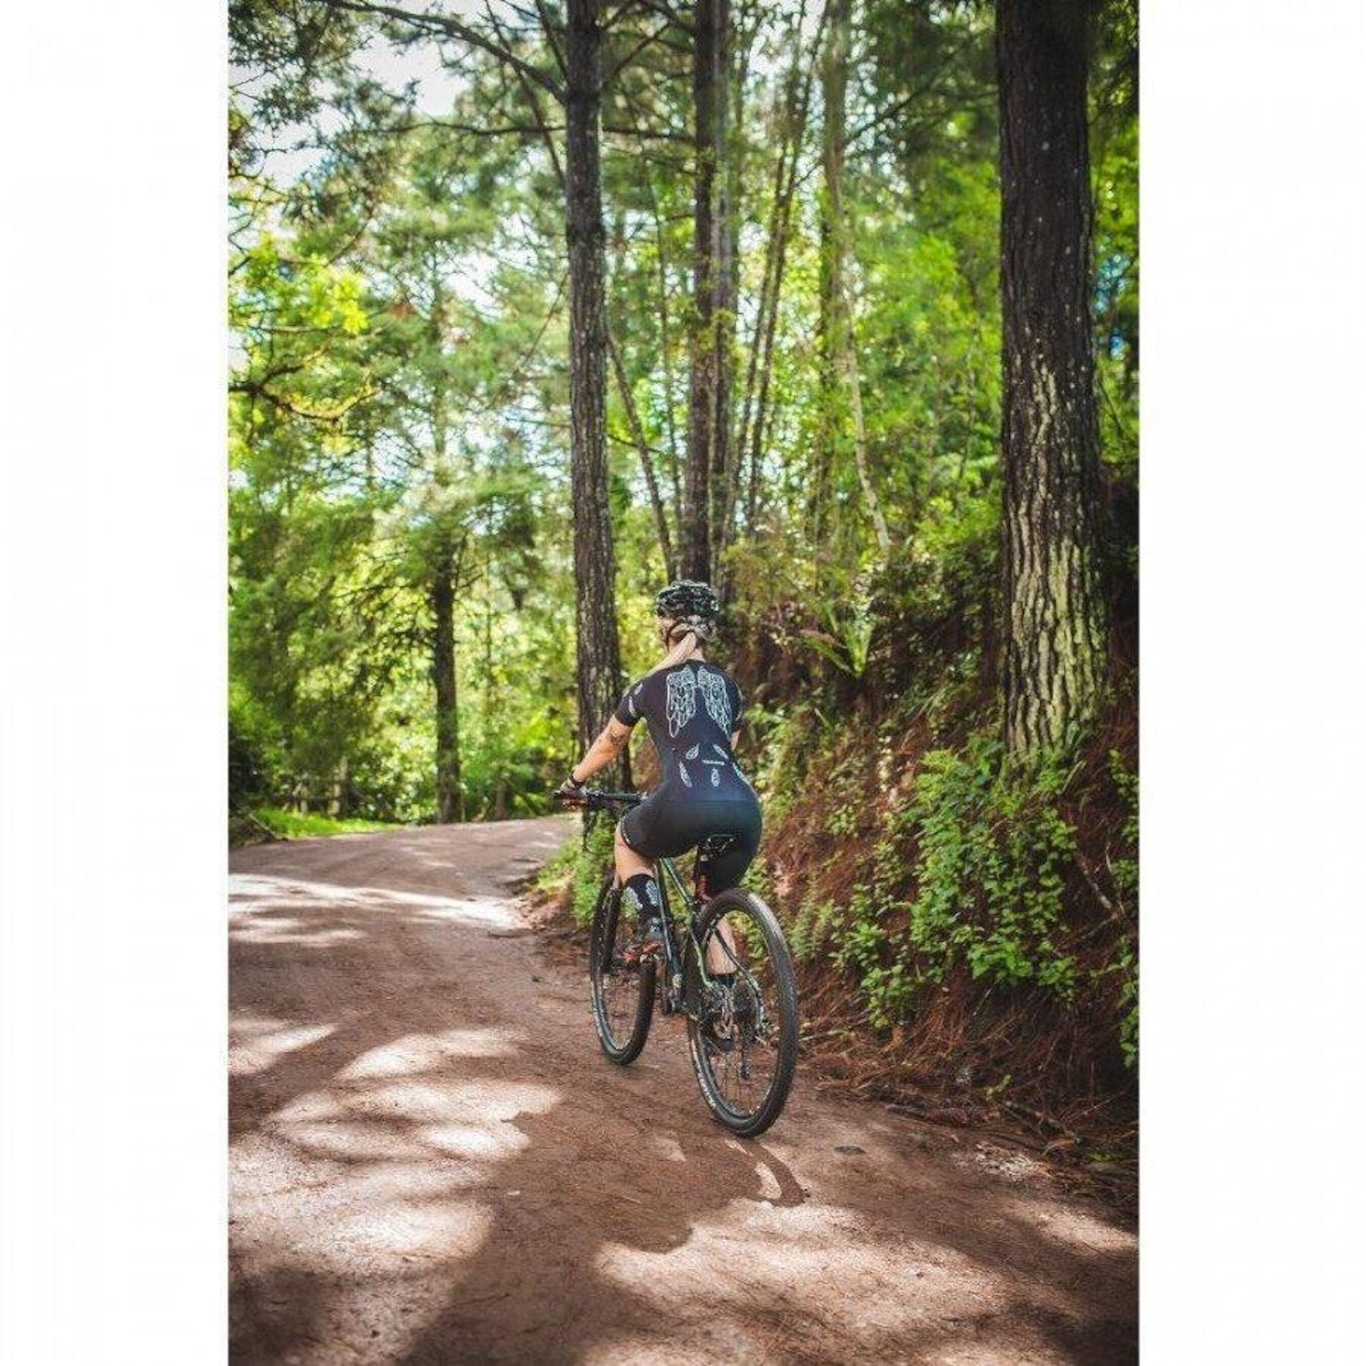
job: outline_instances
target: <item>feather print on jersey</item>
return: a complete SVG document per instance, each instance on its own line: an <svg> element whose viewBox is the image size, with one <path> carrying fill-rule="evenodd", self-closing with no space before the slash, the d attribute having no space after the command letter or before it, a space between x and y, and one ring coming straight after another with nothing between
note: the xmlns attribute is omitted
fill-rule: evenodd
<svg viewBox="0 0 1366 1366"><path fill-rule="evenodd" d="M732 716L729 698L724 678L718 674L703 670L699 672L698 685L702 692L706 709L711 719L729 736Z"/></svg>
<svg viewBox="0 0 1366 1366"><path fill-rule="evenodd" d="M691 778L681 760L678 765L681 778L686 787L691 787L693 784Z"/></svg>
<svg viewBox="0 0 1366 1366"><path fill-rule="evenodd" d="M696 683L692 670L685 666L668 674L666 678L666 707L670 738L676 737L681 729L689 723L696 712Z"/></svg>

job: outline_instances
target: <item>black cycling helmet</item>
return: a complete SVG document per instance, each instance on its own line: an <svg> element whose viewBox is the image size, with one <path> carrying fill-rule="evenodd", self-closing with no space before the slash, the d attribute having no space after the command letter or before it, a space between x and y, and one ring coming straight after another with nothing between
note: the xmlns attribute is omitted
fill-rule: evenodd
<svg viewBox="0 0 1366 1366"><path fill-rule="evenodd" d="M696 630L698 635L704 639L709 638L721 611L720 599L708 584L689 580L679 580L670 584L658 593L655 600L655 609L657 617L687 624Z"/></svg>

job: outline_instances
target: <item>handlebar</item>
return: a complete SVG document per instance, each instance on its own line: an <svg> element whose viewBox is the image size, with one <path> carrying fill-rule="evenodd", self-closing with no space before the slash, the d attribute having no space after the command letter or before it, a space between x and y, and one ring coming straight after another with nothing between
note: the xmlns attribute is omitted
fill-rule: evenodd
<svg viewBox="0 0 1366 1366"><path fill-rule="evenodd" d="M639 804L643 799L644 794L637 792L616 792L591 789L586 789L582 796L572 796L556 790L552 795L552 800L559 805L595 811L610 810L619 807L632 807Z"/></svg>

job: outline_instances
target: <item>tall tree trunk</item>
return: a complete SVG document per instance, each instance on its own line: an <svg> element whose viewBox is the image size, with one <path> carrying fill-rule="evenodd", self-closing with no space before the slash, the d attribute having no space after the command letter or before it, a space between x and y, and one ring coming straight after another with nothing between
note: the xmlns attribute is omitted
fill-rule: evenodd
<svg viewBox="0 0 1366 1366"><path fill-rule="evenodd" d="M455 564L448 544L438 554L429 594L433 620L431 673L436 695L436 775L437 819L438 823L452 823L465 819L461 786L455 633Z"/></svg>
<svg viewBox="0 0 1366 1366"><path fill-rule="evenodd" d="M832 500L834 449L841 423L838 416L841 405L838 366L839 349L836 335L842 314L838 296L841 240L837 228L842 208L848 50L850 39L850 0L827 0L825 15L827 36L820 63L822 102L822 186L819 201L819 252L817 341L818 422L809 500L812 540L818 559L828 534L826 520Z"/></svg>
<svg viewBox="0 0 1366 1366"><path fill-rule="evenodd" d="M716 317L717 393L710 488L712 503L710 520L712 573L726 583L723 555L730 542L740 459L734 441L734 364L736 355L739 260L737 246L742 210L745 164L743 131L745 78L753 36L752 28L739 33L732 24L727 0L722 75L727 97L722 127L718 131L719 183L717 216L718 236L716 259Z"/></svg>
<svg viewBox="0 0 1366 1366"><path fill-rule="evenodd" d="M793 29L793 53L783 142L775 174L774 195L764 281L767 293L761 297L741 422L740 459L745 460L745 446L749 446L745 522L747 531L752 532L757 521L761 465L769 416L769 395L777 317L782 290L799 161L806 130L816 55L820 50L827 14L822 14L808 59L804 62L800 39L805 10L803 3ZM759 381L751 436L750 407L757 362ZM797 99L797 83L800 75L800 95Z"/></svg>
<svg viewBox="0 0 1366 1366"><path fill-rule="evenodd" d="M853 457L860 491L880 549L885 556L890 548L890 538L869 468L852 307L848 288L849 228L845 196L847 90L851 43L851 0L828 0L827 17L829 32L821 70L824 108L819 337L819 369L822 401L816 477L813 483L813 516L816 546L824 545L830 529L824 524L833 494L838 452L843 448L847 425L852 425Z"/></svg>
<svg viewBox="0 0 1366 1366"><path fill-rule="evenodd" d="M1015 756L1061 745L1095 713L1104 682L1107 629L1099 566L1101 524L1099 446L1089 302L1091 213L1087 112L1087 31L1090 6L1077 0L996 0L996 39L1001 123L1002 243L1005 664L1003 677L1006 749Z"/></svg>
<svg viewBox="0 0 1366 1366"><path fill-rule="evenodd" d="M843 324L841 328L841 347L843 368L848 387L856 472L864 502L880 550L885 560L891 549L890 535L872 479L867 452L867 441L852 307L845 282L841 278L839 298L843 313Z"/></svg>
<svg viewBox="0 0 1366 1366"><path fill-rule="evenodd" d="M599 136L602 32L599 23L600 0L568 0L564 53L566 82L565 192L570 294L571 473L577 610L577 676L579 741L586 746L605 723L617 701L622 681L615 603L615 565L609 505L605 431L607 335L605 307L605 238L603 222Z"/></svg>
<svg viewBox="0 0 1366 1366"><path fill-rule="evenodd" d="M703 581L711 579L718 495L722 495L729 453L730 348L726 341L733 313L730 234L732 226L725 170L729 105L730 0L697 0L694 24L693 77L695 109L694 311L692 338L688 444L684 483L684 526L681 533L683 574Z"/></svg>

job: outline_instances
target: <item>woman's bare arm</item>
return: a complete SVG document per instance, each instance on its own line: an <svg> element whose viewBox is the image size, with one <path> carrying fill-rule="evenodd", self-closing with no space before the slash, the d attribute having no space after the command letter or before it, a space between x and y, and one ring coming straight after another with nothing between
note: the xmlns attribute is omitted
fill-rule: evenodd
<svg viewBox="0 0 1366 1366"><path fill-rule="evenodd" d="M583 758L571 770L570 776L573 781L580 783L586 782L592 775L614 762L629 742L631 729L613 717L592 744Z"/></svg>

